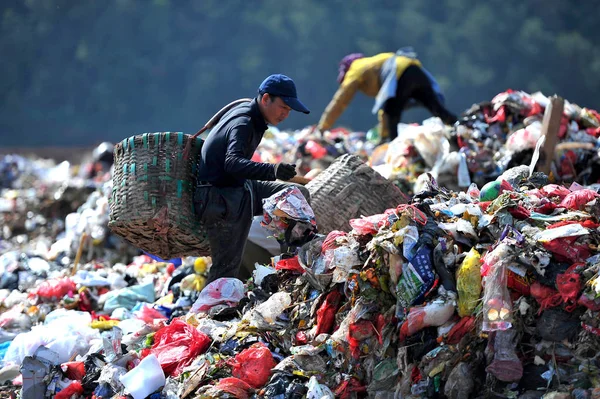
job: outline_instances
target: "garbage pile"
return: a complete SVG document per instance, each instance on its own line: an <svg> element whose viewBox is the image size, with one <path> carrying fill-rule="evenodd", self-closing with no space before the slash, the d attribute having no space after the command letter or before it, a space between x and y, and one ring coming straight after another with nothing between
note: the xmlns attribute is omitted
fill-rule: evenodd
<svg viewBox="0 0 600 399"><path fill-rule="evenodd" d="M112 398L119 394L135 398L348 398L439 397L458 398L495 396L531 398L600 397L598 359L600 347L600 312L599 193L574 183L569 188L548 183L547 176L514 167L480 190L473 184L464 192L449 191L430 179L412 201L380 214L351 220L352 231L315 235L295 252L274 257L271 265L258 265L251 280L244 282L231 278L219 279L204 287L209 258L185 258L177 262L157 260L148 255L134 256L130 262L107 261L99 255L77 266L29 250L5 252L0 259L3 276L16 276L18 280L0 291L0 348L2 389L18 393L21 398L53 397Z"/></svg>
<svg viewBox="0 0 600 399"><path fill-rule="evenodd" d="M399 181L399 185L411 193L420 191L423 182L418 179L425 173L432 173L442 186L456 190L466 189L473 181L480 186L496 178L511 167L530 163L537 143L541 136L542 120L549 99L541 93L528 94L522 91L509 90L495 96L491 101L474 105L463 113L456 125L447 128L438 118L427 119L420 125L400 124L398 138L375 149L371 157L371 165L386 177ZM564 109L556 149L557 162L550 175L555 182L576 182L586 185L596 184L600 178L599 171L598 139L600 135L600 114L596 111L565 101Z"/></svg>
<svg viewBox="0 0 600 399"><path fill-rule="evenodd" d="M269 127L254 155L253 161L275 163L283 161L296 164L299 175L311 178L327 168L337 157L348 153L358 155L367 160L376 146L374 142L367 140L367 134L363 132L352 132L343 128L336 128L328 132L326 137L315 134L312 127L294 131L281 131L274 127Z"/></svg>

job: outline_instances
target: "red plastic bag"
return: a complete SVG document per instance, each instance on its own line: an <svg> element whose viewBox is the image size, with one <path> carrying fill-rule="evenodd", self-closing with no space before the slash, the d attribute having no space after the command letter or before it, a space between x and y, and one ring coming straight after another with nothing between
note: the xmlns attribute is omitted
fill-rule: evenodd
<svg viewBox="0 0 600 399"><path fill-rule="evenodd" d="M352 397L352 393L357 392L366 392L367 388L366 386L360 384L360 381L356 377L352 377L348 380L345 380L341 382L339 386L334 391L336 398L343 399L348 399Z"/></svg>
<svg viewBox="0 0 600 399"><path fill-rule="evenodd" d="M305 271L300 264L298 258L298 256L294 256L294 257L286 259L283 259L279 260L275 266L276 271L277 270L288 270L303 274Z"/></svg>
<svg viewBox="0 0 600 399"><path fill-rule="evenodd" d="M378 214L355 219L350 219L349 222L350 226L354 229L354 231L361 235L376 234L381 227L389 225L388 219L389 215L395 213L396 209L388 209L382 214Z"/></svg>
<svg viewBox="0 0 600 399"><path fill-rule="evenodd" d="M315 159L320 159L327 155L327 149L320 144L313 140L308 140L305 147L307 152Z"/></svg>
<svg viewBox="0 0 600 399"><path fill-rule="evenodd" d="M599 196L594 190L588 189L582 189L570 193L561 201L560 206L568 209L575 210L582 210L587 203Z"/></svg>
<svg viewBox="0 0 600 399"><path fill-rule="evenodd" d="M459 322L455 324L452 328L447 334L446 338L442 340L447 344L451 345L458 344L463 337L467 333L475 328L475 316L464 316Z"/></svg>
<svg viewBox="0 0 600 399"><path fill-rule="evenodd" d="M571 193L571 191L567 188L566 187L554 184L549 184L545 186L540 190L546 197L552 198L550 197L557 197L561 200L563 200L567 195Z"/></svg>
<svg viewBox="0 0 600 399"><path fill-rule="evenodd" d="M140 310L135 312L134 315L136 318L150 324L154 322L154 320L165 320L168 318L158 310L150 306L143 306Z"/></svg>
<svg viewBox="0 0 600 399"><path fill-rule="evenodd" d="M337 237L342 237L347 235L347 233L342 231L335 230L330 232L322 243L321 252L323 255L328 250L337 248L336 241Z"/></svg>
<svg viewBox="0 0 600 399"><path fill-rule="evenodd" d="M254 389L248 384L244 381L238 378L232 377L221 379L215 387L220 390L228 393L235 396L238 399L246 399L249 397L248 392Z"/></svg>
<svg viewBox="0 0 600 399"><path fill-rule="evenodd" d="M70 292L76 292L77 288L75 283L68 278L64 278L60 279L55 279L42 282L36 291L37 295L42 298L47 299L59 299L65 296Z"/></svg>
<svg viewBox="0 0 600 399"><path fill-rule="evenodd" d="M360 357L361 351L360 347L361 343L374 335L376 327L374 325L371 321L363 319L351 324L350 324L347 338L349 343L349 347L351 351L352 356L356 359Z"/></svg>
<svg viewBox="0 0 600 399"><path fill-rule="evenodd" d="M84 362L80 362L72 361L74 362L69 362L61 364L61 369L62 369L66 377L72 380L77 380L81 381L86 374Z"/></svg>
<svg viewBox="0 0 600 399"><path fill-rule="evenodd" d="M553 253L554 257L561 262L570 262L572 263L584 261L591 256L591 254L589 246L581 243L575 243L579 237L575 236L576 237L566 237L558 238L548 242L544 242L543 245L545 249Z"/></svg>
<svg viewBox="0 0 600 399"><path fill-rule="evenodd" d="M271 373L271 369L275 367L277 363L275 362L269 349L263 343L256 343L238 354L234 358L229 360L228 363L232 368L232 375L242 380L251 386L257 389L265 385L268 381Z"/></svg>
<svg viewBox="0 0 600 399"><path fill-rule="evenodd" d="M530 290L531 295L541 306L545 299L553 296L557 294L557 291L550 287L544 285L538 282L535 282L531 285Z"/></svg>
<svg viewBox="0 0 600 399"><path fill-rule="evenodd" d="M78 394L83 394L84 391L82 385L79 381L74 381L68 386L64 389L57 393L54 397L56 399L70 399L73 395Z"/></svg>
<svg viewBox="0 0 600 399"><path fill-rule="evenodd" d="M198 355L204 352L208 347L210 343L210 338L205 334L180 319L174 319L170 324L157 331L154 337L154 342L151 351L158 359L166 375L176 376Z"/></svg>
<svg viewBox="0 0 600 399"><path fill-rule="evenodd" d="M340 306L341 294L336 289L328 294L325 300L322 304L317 311L317 326L316 335L323 333L331 334L334 325L335 319L335 315Z"/></svg>

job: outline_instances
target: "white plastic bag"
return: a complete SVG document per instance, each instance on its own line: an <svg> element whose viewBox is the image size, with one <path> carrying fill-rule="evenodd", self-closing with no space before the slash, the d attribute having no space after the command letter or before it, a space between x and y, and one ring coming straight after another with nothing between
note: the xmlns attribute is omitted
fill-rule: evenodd
<svg viewBox="0 0 600 399"><path fill-rule="evenodd" d="M200 293L198 298L191 308L190 313L208 312L214 305L223 304L233 305L238 303L244 296L244 286L243 282L235 278L219 278L206 286Z"/></svg>

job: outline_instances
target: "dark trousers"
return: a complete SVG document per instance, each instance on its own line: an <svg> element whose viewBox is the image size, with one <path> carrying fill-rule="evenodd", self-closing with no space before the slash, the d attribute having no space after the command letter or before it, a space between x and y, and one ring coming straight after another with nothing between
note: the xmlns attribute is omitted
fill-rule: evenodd
<svg viewBox="0 0 600 399"><path fill-rule="evenodd" d="M221 277L237 277L240 267L253 216L263 215L262 200L292 185L291 183L285 183L262 181L250 181L250 188L240 187L218 187L210 185L202 185L197 187L194 198L194 206L195 212L202 222L207 233L211 249L212 265L209 272L207 284ZM302 186L297 186L308 201L310 196L307 189Z"/></svg>
<svg viewBox="0 0 600 399"><path fill-rule="evenodd" d="M431 112L435 116L439 117L445 123L450 125L456 123L457 117L446 109L440 102L427 76L420 67L411 64L404 72L398 80L396 96L387 100L384 104L383 109L383 118L385 118L390 131L390 141L398 136L397 126L401 119L402 112L411 98L419 102Z"/></svg>

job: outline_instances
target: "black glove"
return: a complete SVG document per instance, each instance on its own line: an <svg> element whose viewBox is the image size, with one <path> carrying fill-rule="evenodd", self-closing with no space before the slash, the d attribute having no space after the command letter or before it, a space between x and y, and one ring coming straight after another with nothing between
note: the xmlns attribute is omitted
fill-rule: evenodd
<svg viewBox="0 0 600 399"><path fill-rule="evenodd" d="M292 164L280 163L279 163L275 165L275 174L276 178L282 180L286 181L291 179L292 178L296 175L296 166Z"/></svg>

